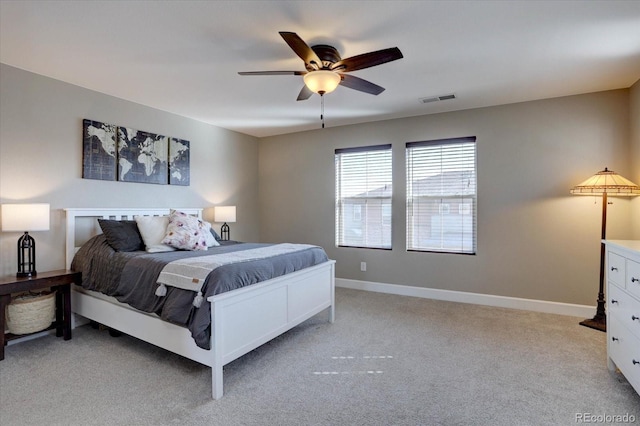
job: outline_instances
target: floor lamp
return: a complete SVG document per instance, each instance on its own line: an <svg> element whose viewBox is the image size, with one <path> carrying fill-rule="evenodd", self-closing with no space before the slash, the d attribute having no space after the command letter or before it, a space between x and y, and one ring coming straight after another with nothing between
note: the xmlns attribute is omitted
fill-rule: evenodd
<svg viewBox="0 0 640 426"><path fill-rule="evenodd" d="M601 331L606 331L606 320L604 291L605 269L605 245L603 241L606 239L606 223L608 196L626 196L628 197L640 195L640 187L632 182L616 173L605 168L588 179L571 189L571 193L575 195L602 195L602 216L600 266L599 288L596 315L591 319L586 319L579 324L581 325Z"/></svg>

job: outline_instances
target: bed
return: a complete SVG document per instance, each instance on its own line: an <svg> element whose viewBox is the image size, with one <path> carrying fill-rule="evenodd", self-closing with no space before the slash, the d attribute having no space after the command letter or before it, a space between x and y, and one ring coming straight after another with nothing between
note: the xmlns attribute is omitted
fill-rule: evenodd
<svg viewBox="0 0 640 426"><path fill-rule="evenodd" d="M204 348L202 342L196 343L189 328L164 320L154 313L143 312L117 300L97 292L77 287L72 291L72 310L75 314L74 325L85 319L94 321L210 367L212 379L212 397L217 400L223 396L223 366L267 342L324 310L328 311L328 320L332 323L335 317L334 289L335 261L327 259L320 263L233 290L207 296L198 310L205 308L209 315L210 330L207 345L210 349ZM168 216L172 209L66 208L66 268L71 269L72 261L83 245L101 233L97 220L125 221L132 220L137 216L155 217ZM202 218L202 209L177 209L198 218Z"/></svg>

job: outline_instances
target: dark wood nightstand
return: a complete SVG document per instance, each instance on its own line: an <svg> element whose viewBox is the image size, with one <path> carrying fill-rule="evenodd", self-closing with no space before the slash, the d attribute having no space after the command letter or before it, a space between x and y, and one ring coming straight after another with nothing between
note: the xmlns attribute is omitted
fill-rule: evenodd
<svg viewBox="0 0 640 426"><path fill-rule="evenodd" d="M4 360L4 349L7 341L17 338L22 337L21 335L16 336L9 333L5 334L5 312L6 306L11 302L11 294L16 293L39 290L50 288L56 292L56 319L48 329L56 328L56 336L59 337L63 336L65 341L72 338L71 323L71 317L70 284L74 283L80 285L81 283L81 273L67 270L55 270L57 271L40 272L34 277L22 277L10 276L0 277L0 360Z"/></svg>

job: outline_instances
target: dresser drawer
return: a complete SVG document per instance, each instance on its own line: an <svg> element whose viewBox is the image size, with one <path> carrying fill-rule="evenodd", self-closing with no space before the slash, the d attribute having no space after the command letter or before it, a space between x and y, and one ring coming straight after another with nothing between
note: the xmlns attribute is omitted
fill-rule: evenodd
<svg viewBox="0 0 640 426"><path fill-rule="evenodd" d="M608 332L608 338L609 356L637 392L640 393L640 338L635 336L625 327L621 325L616 317L611 317L609 321L610 330Z"/></svg>
<svg viewBox="0 0 640 426"><path fill-rule="evenodd" d="M609 311L609 315L616 318L620 324L627 328L640 339L640 302L618 287L609 283L607 296Z"/></svg>
<svg viewBox="0 0 640 426"><path fill-rule="evenodd" d="M627 275L626 284L626 289L632 294L640 300L640 263L629 259L627 259L626 264L626 277Z"/></svg>
<svg viewBox="0 0 640 426"><path fill-rule="evenodd" d="M607 276L608 280L620 285L624 287L625 281L625 258L617 254L608 251L607 272Z"/></svg>

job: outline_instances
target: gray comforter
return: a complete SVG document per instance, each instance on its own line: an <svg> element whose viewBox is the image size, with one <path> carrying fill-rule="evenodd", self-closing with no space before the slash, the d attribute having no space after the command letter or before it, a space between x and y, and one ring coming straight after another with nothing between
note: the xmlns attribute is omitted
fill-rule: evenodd
<svg viewBox="0 0 640 426"><path fill-rule="evenodd" d="M252 243L223 242L217 247L212 247L207 251L177 251L161 253L133 252L116 252L107 243L105 238L102 234L92 238L80 248L73 260L72 269L82 272L82 286L86 289L101 292L144 312L154 313L164 320L189 328L196 343L201 348L210 349L210 305L204 302L199 309L192 305L195 293L170 286L165 297L155 296L157 278L164 266L171 261L187 257L201 256L262 247L270 244ZM206 279L202 291L205 298L228 291L270 279L328 261L327 255L321 247L314 247L298 252L222 266L213 270Z"/></svg>

